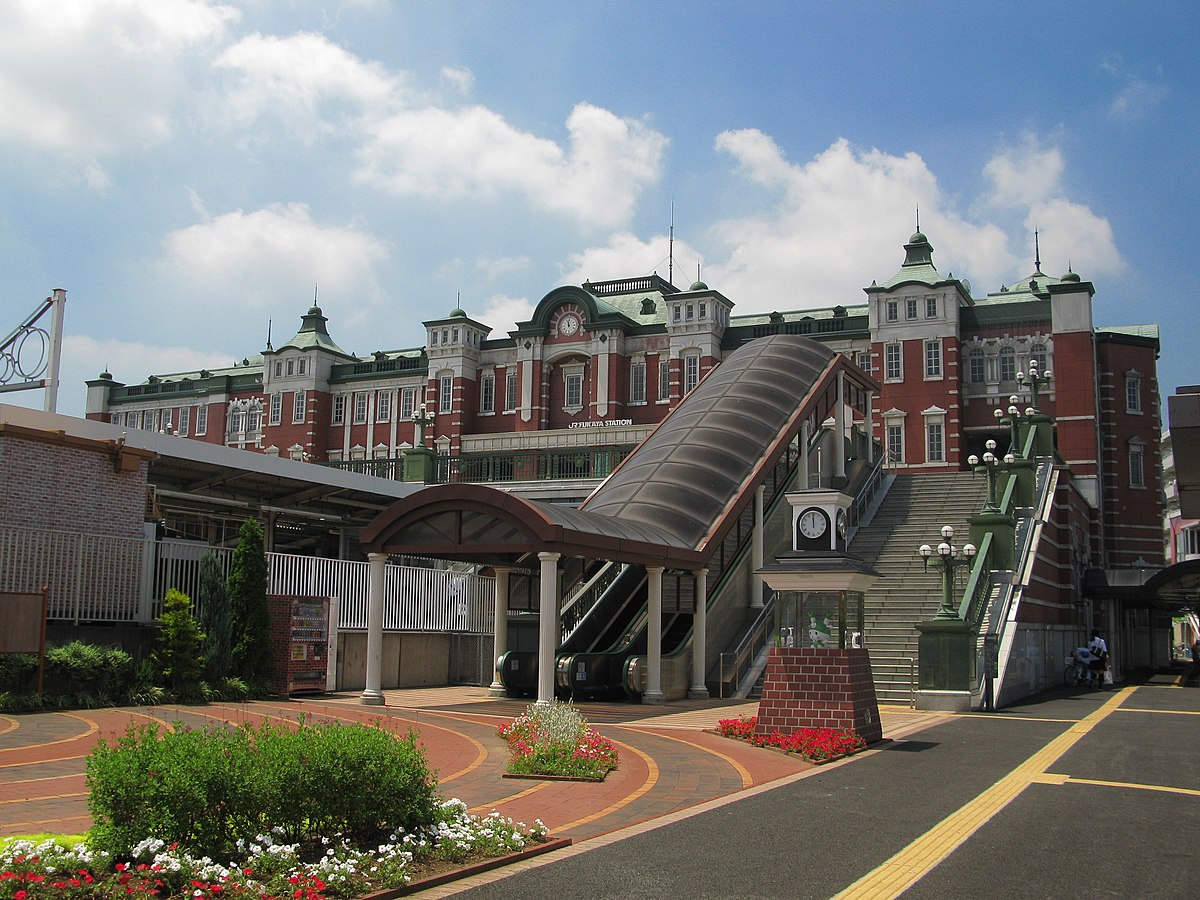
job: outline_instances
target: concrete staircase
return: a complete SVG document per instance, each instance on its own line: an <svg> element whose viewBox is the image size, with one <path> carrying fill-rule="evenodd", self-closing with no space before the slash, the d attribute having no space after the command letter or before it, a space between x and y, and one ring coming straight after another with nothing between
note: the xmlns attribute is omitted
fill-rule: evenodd
<svg viewBox="0 0 1200 900"><path fill-rule="evenodd" d="M919 637L914 624L934 617L942 601L941 570L931 566L927 573L917 550L922 543L938 546L942 526L949 524L955 529L954 546L959 547L968 540L968 519L981 511L986 501L986 479L965 472L923 475L898 474L871 522L856 533L848 552L871 564L881 575L866 597L865 612L866 645L870 653L878 702L908 704L915 690ZM956 573L956 596L960 596L968 575L965 567Z"/></svg>

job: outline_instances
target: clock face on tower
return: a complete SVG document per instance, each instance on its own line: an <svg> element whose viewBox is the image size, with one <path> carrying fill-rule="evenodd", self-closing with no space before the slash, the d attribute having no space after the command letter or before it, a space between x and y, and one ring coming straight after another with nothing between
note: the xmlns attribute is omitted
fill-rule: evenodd
<svg viewBox="0 0 1200 900"><path fill-rule="evenodd" d="M576 315L568 313L563 315L559 321L559 332L563 335L570 337L575 335L579 331L580 325L580 320Z"/></svg>
<svg viewBox="0 0 1200 900"><path fill-rule="evenodd" d="M812 539L820 538L826 531L828 527L828 519L822 510L815 508L809 508L800 515L799 522L799 531L805 538Z"/></svg>

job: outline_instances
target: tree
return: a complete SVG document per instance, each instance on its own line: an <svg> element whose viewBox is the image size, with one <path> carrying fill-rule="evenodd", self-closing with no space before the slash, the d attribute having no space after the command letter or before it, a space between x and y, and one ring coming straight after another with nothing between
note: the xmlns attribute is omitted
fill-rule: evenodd
<svg viewBox="0 0 1200 900"><path fill-rule="evenodd" d="M210 684L216 685L228 676L231 664L232 640L232 623L224 571L218 556L209 550L201 558L198 597L200 620L205 636L204 651L206 676Z"/></svg>
<svg viewBox="0 0 1200 900"><path fill-rule="evenodd" d="M198 686L203 668L203 655L202 650L205 637L198 622L191 612L191 598L177 590L169 589L163 601L163 611L158 620L160 627L151 657L156 673L166 687L179 697L194 693Z"/></svg>
<svg viewBox="0 0 1200 900"><path fill-rule="evenodd" d="M266 595L267 585L267 565L263 542L263 532L256 519L246 519L239 532L239 543L234 553L230 573L226 584L232 629L231 671L252 685L266 680L269 670L269 615Z"/></svg>

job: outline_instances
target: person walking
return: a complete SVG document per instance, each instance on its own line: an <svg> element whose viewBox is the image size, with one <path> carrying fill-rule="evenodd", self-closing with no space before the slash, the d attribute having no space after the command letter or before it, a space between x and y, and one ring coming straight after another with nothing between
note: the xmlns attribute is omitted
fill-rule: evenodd
<svg viewBox="0 0 1200 900"><path fill-rule="evenodd" d="M1095 680L1095 686L1103 691L1105 685L1105 674L1108 667L1108 650L1106 641L1101 636L1099 630L1093 630L1092 637L1087 646L1092 658L1090 665L1092 676Z"/></svg>

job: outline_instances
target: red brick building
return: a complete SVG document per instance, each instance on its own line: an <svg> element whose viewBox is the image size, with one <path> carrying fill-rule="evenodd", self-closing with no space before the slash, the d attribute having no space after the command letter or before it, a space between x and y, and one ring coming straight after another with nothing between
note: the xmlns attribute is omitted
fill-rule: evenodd
<svg viewBox="0 0 1200 900"><path fill-rule="evenodd" d="M472 461L550 450L616 451L633 446L710 370L744 342L776 331L807 335L845 354L877 378L882 388L872 407L872 432L884 443L890 467L918 472L962 469L991 437L1007 448L1009 432L994 413L1030 404L1030 391L1019 381L1032 361L1055 378L1039 389L1038 408L1056 419L1056 448L1089 506L1086 556L1094 566L1160 565L1162 559L1157 326L1095 328L1092 309L1094 286L1073 272L1051 278L1036 259L1033 273L978 299L967 282L938 272L929 240L918 231L904 246L905 260L894 276L865 288L866 303L737 316L734 301L699 281L683 291L657 276L557 287L541 299L531 318L500 338L461 309L425 322L426 346L353 356L334 343L320 308L309 308L295 337L224 370L154 375L134 385L118 382L107 373L89 383L88 416L136 428L169 429L189 438L339 465L397 460L415 441L413 415L423 407L432 420L423 430L425 443L466 472ZM510 481L513 471L489 462L486 477ZM543 471L541 477L568 477L571 472ZM590 462L586 476L605 474Z"/></svg>

